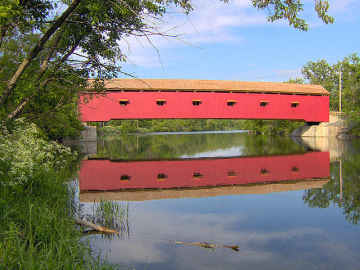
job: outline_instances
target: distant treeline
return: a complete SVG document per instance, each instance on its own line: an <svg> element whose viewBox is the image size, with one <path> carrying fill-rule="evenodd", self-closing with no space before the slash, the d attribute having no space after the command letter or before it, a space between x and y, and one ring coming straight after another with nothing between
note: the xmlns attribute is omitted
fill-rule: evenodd
<svg viewBox="0 0 360 270"><path fill-rule="evenodd" d="M103 128L100 129L105 135L135 133L158 132L179 132L202 131L234 130L248 130L258 134L280 135L285 134L289 134L296 128L304 124L302 122L298 122L283 120L246 120L212 119L175 119L159 120L155 119L153 120L112 120L104 124Z"/></svg>

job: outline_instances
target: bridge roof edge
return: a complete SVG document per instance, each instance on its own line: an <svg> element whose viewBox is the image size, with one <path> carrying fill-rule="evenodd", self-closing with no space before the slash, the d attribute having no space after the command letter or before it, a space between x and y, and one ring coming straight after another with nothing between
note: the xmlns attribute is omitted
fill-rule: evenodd
<svg viewBox="0 0 360 270"><path fill-rule="evenodd" d="M142 79L117 79L105 80L105 88L110 91L200 91L218 91L233 92L274 93L312 95L329 95L328 91L320 85L283 83L275 82L254 82L238 81L216 80L205 80L183 79Z"/></svg>

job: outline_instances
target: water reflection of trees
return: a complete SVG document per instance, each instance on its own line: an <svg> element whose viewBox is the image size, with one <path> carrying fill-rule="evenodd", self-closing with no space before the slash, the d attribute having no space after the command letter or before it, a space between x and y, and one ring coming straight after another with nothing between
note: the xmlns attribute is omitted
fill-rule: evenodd
<svg viewBox="0 0 360 270"><path fill-rule="evenodd" d="M341 161L331 164L331 180L321 189L313 189L305 191L303 198L304 202L310 207L315 208L315 207L326 208L332 204L343 209L343 213L347 221L353 224L358 224L360 217L360 153L354 153L354 149L360 149L354 144L351 148L353 153L346 153Z"/></svg>
<svg viewBox="0 0 360 270"><path fill-rule="evenodd" d="M128 135L120 136L115 139L104 139L99 141L98 146L98 152L95 158L104 158L128 160L135 160L140 159L144 160L159 159L170 159L179 158L183 155L193 155L197 153L213 151L221 149L225 149L233 147L241 147L242 151L239 155L244 155L248 156L255 155L271 155L284 154L301 153L306 152L304 148L296 144L289 138L258 136L254 136L246 134L236 133L238 134L199 134L177 135L160 135L144 136Z"/></svg>

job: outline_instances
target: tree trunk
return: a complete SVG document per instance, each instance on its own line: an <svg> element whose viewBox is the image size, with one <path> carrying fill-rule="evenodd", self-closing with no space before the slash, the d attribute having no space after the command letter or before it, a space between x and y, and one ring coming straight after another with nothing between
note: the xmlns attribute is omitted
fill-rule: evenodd
<svg viewBox="0 0 360 270"><path fill-rule="evenodd" d="M15 88L18 81L22 75L33 59L37 57L37 56L43 49L45 44L51 37L61 26L65 21L71 14L79 4L80 4L81 0L73 0L71 4L64 12L54 23L45 33L34 48L30 52L27 58L25 58L11 78L8 82L4 92L0 97L0 105L4 104L9 96Z"/></svg>

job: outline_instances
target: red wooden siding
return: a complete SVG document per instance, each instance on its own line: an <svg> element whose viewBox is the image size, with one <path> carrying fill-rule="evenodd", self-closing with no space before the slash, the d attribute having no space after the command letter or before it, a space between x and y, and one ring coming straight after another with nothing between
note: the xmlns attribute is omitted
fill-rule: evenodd
<svg viewBox="0 0 360 270"><path fill-rule="evenodd" d="M146 161L124 162L114 162L107 160L86 160L82 161L79 177L80 187L80 191L99 190L112 190L158 188L196 187L238 185L298 180L318 178L329 178L330 174L330 167L329 152L311 152L311 153L292 155L260 157L249 157L218 159L183 160L169 161Z"/></svg>
<svg viewBox="0 0 360 270"><path fill-rule="evenodd" d="M303 120L307 122L329 122L329 96L278 94L242 93L223 93L201 92L108 92L104 95L99 95L94 97L85 104L84 99L89 97L85 94L81 96L79 105L80 119L84 122L108 121L112 119L170 119L175 118L192 119L276 119Z"/></svg>

